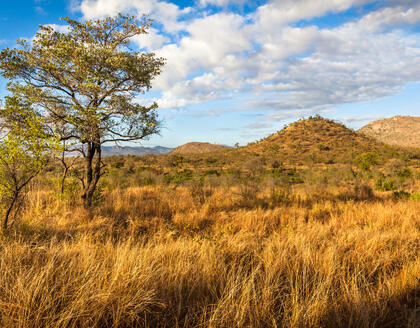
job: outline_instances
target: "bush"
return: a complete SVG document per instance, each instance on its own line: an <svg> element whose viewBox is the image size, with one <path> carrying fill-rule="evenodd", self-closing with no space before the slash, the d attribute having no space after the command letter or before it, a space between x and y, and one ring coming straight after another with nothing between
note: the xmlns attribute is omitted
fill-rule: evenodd
<svg viewBox="0 0 420 328"><path fill-rule="evenodd" d="M177 184L180 184L186 181L191 180L192 180L193 176L193 172L192 171L188 169L181 170L183 171L178 172L173 176L172 181L173 182Z"/></svg>
<svg viewBox="0 0 420 328"><path fill-rule="evenodd" d="M320 144L317 145L317 146L319 150L323 151L327 151L330 150L330 147L326 145Z"/></svg>
<svg viewBox="0 0 420 328"><path fill-rule="evenodd" d="M394 179L382 177L378 179L375 186L377 190L385 191L389 191L396 190L396 184Z"/></svg>
<svg viewBox="0 0 420 328"><path fill-rule="evenodd" d="M411 195L410 194L409 192L403 191L394 191L393 193L393 197L396 199L409 199Z"/></svg>
<svg viewBox="0 0 420 328"><path fill-rule="evenodd" d="M367 171L373 166L378 165L378 158L377 154L370 152L366 153L363 153L357 156L355 160L358 165L360 169Z"/></svg>
<svg viewBox="0 0 420 328"><path fill-rule="evenodd" d="M111 166L111 167L116 169L123 168L125 164L125 161L123 160L121 161L117 161L112 163Z"/></svg>
<svg viewBox="0 0 420 328"><path fill-rule="evenodd" d="M418 201L420 201L420 193L413 193L410 198L413 200Z"/></svg>
<svg viewBox="0 0 420 328"><path fill-rule="evenodd" d="M403 178L412 178L413 176L413 175L412 171L408 168L403 168L397 173L398 177Z"/></svg>

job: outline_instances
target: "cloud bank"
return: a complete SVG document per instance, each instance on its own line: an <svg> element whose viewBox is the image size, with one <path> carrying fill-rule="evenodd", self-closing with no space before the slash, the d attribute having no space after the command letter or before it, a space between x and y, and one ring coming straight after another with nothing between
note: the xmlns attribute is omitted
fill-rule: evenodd
<svg viewBox="0 0 420 328"><path fill-rule="evenodd" d="M239 99L234 106L228 106L225 111L267 110L266 116L258 119L250 128L268 127L267 120L277 120L306 113L313 113L347 103L367 101L393 94L406 84L420 80L420 5L418 1L402 0L383 1L380 5L373 0L269 0L245 11L246 0L197 0L195 6L183 8L169 2L153 0L82 0L78 8L86 19L96 18L123 12L139 14L148 13L156 22L149 35L133 39L137 45L167 59L167 63L162 74L154 83L154 90L161 90L157 101L162 109L186 108L206 114L200 106L213 101Z"/></svg>

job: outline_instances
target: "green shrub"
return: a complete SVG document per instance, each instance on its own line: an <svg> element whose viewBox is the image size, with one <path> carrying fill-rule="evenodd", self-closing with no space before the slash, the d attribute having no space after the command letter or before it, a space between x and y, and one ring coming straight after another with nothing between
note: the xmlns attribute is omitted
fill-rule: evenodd
<svg viewBox="0 0 420 328"><path fill-rule="evenodd" d="M396 199L409 199L411 195L410 194L409 192L403 191L394 191L393 193L393 197Z"/></svg>
<svg viewBox="0 0 420 328"><path fill-rule="evenodd" d="M377 190L388 191L396 190L396 184L394 179L382 177L378 179L376 183L376 188Z"/></svg>
<svg viewBox="0 0 420 328"><path fill-rule="evenodd" d="M181 170L183 171L178 172L173 176L172 181L173 182L177 184L180 184L186 181L191 180L192 180L193 176L193 172L192 171L188 169Z"/></svg>
<svg viewBox="0 0 420 328"><path fill-rule="evenodd" d="M125 163L125 161L123 160L121 161L117 161L112 163L111 166L113 168L118 169L124 167Z"/></svg>
<svg viewBox="0 0 420 328"><path fill-rule="evenodd" d="M413 193L410 198L413 200L418 201L420 201L420 193Z"/></svg>
<svg viewBox="0 0 420 328"><path fill-rule="evenodd" d="M412 178L413 176L413 175L412 171L408 168L403 168L397 173L398 177L403 178Z"/></svg>
<svg viewBox="0 0 420 328"><path fill-rule="evenodd" d="M355 160L360 169L367 171L373 166L378 165L378 158L377 154L370 152L366 153L363 153L357 156Z"/></svg>

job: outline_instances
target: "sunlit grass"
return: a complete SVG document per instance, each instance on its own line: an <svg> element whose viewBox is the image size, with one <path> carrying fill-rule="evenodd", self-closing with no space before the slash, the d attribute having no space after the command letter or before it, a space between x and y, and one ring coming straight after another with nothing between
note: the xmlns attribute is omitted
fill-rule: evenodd
<svg viewBox="0 0 420 328"><path fill-rule="evenodd" d="M342 200L333 197L317 198L313 190L298 189L290 191L289 200L283 197L273 204L272 189L262 190L252 199L239 187L213 187L200 197L198 188L152 186L113 190L104 194L103 202L93 213L86 213L82 208L58 200L48 192L37 192L29 196L30 202L21 220L1 239L0 276L0 326L5 327L348 327L416 327L419 321L420 265L420 202L413 200L376 199L368 201ZM331 195L339 195L340 190L330 191Z"/></svg>

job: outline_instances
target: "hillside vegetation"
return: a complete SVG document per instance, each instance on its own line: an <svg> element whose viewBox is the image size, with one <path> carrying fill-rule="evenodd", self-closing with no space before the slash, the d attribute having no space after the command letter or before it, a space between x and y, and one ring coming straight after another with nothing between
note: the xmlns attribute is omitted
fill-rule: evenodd
<svg viewBox="0 0 420 328"><path fill-rule="evenodd" d="M338 163L351 163L357 155L364 153L371 152L377 153L384 159L403 153L405 151L387 145L358 133L337 122L320 117L315 117L305 120L300 120L291 124L278 132L260 141L242 148L243 151L260 155L264 155L278 158L292 165L316 162L329 164Z"/></svg>
<svg viewBox="0 0 420 328"><path fill-rule="evenodd" d="M380 141L388 144L420 148L420 117L406 116L396 116L391 118L383 119L371 122L359 130L359 132L372 137Z"/></svg>
<svg viewBox="0 0 420 328"><path fill-rule="evenodd" d="M218 151L225 150L229 149L229 147L220 145L203 142L189 142L174 149L171 153L172 154L197 154L213 152Z"/></svg>
<svg viewBox="0 0 420 328"><path fill-rule="evenodd" d="M277 134L245 147L201 154L180 154L136 156L117 156L106 158L107 172L94 196L94 209L85 210L80 197L80 186L75 173L69 177L62 195L58 188L59 165L52 163L41 177L33 182L20 218L0 238L0 327L7 327L342 327L417 327L420 317L420 156L417 150L388 146L358 134L337 123L317 117L294 123Z"/></svg>

